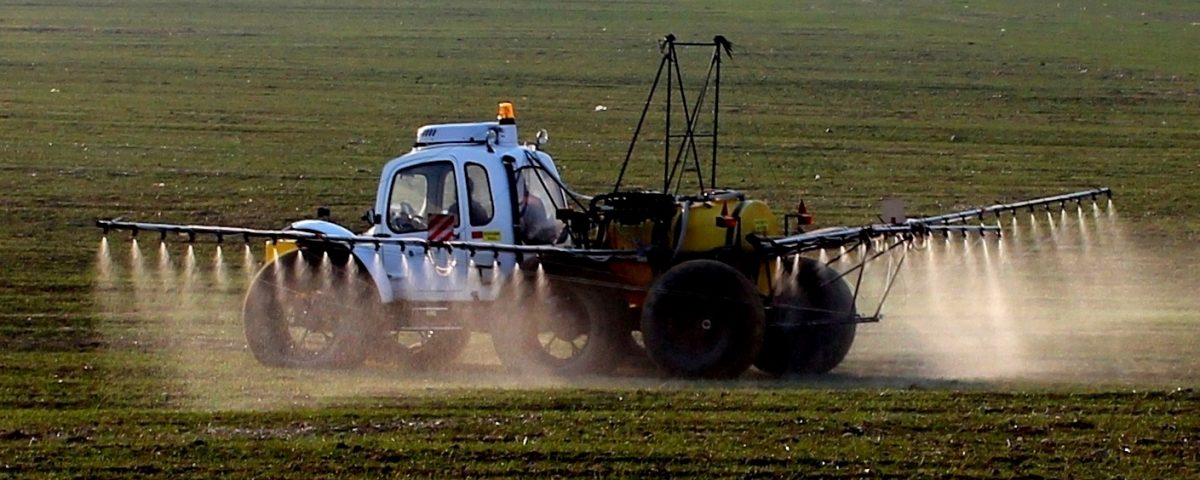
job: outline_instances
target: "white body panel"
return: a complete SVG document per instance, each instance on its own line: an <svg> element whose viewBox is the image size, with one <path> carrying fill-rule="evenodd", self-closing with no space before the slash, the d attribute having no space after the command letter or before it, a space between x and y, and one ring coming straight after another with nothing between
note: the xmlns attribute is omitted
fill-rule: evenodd
<svg viewBox="0 0 1200 480"><path fill-rule="evenodd" d="M372 236L387 237L428 238L429 231L408 231L395 225L393 221L399 209L394 198L397 174L435 164L442 168L453 167L456 204L447 206L442 212L455 215L459 220L454 230L454 239L514 244L517 240L514 228L514 187L509 173L533 165L532 156L555 178L560 178L550 156L531 147L515 145L516 126L489 124L436 125L420 128L418 145L410 152L388 162L382 170L374 210L383 220L364 234ZM384 244L377 251L374 246L358 246L355 253L375 279L384 303L402 300L413 302L458 302L495 300L499 294L498 284L513 272L518 258L513 253L475 252L406 246ZM477 174L485 170L493 206L491 218L482 224L472 225L471 200L468 196L467 168ZM489 128L499 132L488 143L468 143L481 132L486 135ZM462 143L442 143L452 135L466 135ZM414 205L408 205L427 216L429 205ZM421 140L427 140L430 145L422 146ZM443 191L451 184L447 179Z"/></svg>

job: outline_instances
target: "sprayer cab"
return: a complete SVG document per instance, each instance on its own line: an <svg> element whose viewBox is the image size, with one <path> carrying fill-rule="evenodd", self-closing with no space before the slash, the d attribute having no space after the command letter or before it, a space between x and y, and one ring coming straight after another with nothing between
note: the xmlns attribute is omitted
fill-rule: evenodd
<svg viewBox="0 0 1200 480"><path fill-rule="evenodd" d="M552 245L561 240L562 224L554 215L559 209L568 209L566 190L552 156L538 148L542 142L519 145L514 104L505 101L498 105L496 121L426 125L419 128L413 150L388 162L382 169L374 208L366 215L371 227L363 235L390 241L375 245L361 245L355 252L379 283L384 303L396 301L434 303L494 300L500 294L491 281L511 274L519 259L517 254L489 248L495 245ZM440 244L448 242L479 242L478 248L427 248L417 242Z"/></svg>

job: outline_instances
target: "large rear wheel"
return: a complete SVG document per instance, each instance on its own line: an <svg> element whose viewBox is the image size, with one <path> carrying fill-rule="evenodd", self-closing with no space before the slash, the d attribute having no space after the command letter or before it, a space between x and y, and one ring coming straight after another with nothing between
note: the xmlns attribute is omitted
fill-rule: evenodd
<svg viewBox="0 0 1200 480"><path fill-rule="evenodd" d="M265 266L257 275L246 297L243 308L243 317L246 336L251 352L263 365L298 368L351 368L363 362L367 352L363 341L371 325L374 285L355 271L354 259L348 255L331 257L323 254L293 250Z"/></svg>
<svg viewBox="0 0 1200 480"><path fill-rule="evenodd" d="M776 375L795 375L824 374L839 365L849 352L856 334L854 297L847 284L837 271L813 259L801 258L796 271L785 271L782 276L786 283L782 282L774 299L772 312L767 324L767 335L755 366L764 372ZM789 269L792 262L783 262Z"/></svg>
<svg viewBox="0 0 1200 480"><path fill-rule="evenodd" d="M641 323L642 338L648 355L657 366L669 374L686 377L729 378L738 376L750 366L758 353L762 340L764 325L764 313L761 299L754 285L740 272L726 264L711 260L691 260L672 267L657 279L651 287L644 305Z"/></svg>

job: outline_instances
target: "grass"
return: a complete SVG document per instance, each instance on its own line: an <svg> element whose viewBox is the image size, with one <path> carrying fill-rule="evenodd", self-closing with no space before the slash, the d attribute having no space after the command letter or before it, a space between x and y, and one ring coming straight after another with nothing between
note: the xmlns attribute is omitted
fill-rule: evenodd
<svg viewBox="0 0 1200 480"><path fill-rule="evenodd" d="M784 206L803 196L824 224L869 221L883 196L898 195L925 213L1103 185L1115 188L1122 215L1142 249L1174 257L1184 279L1200 233L1199 175L1200 7L1189 2L868 2L624 3L322 2L270 0L251 2L7 2L0 14L0 191L4 191L0 280L0 475L116 476L377 474L408 473L417 476L568 475L772 475L798 471L820 476L1180 476L1196 469L1194 393L1128 393L1129 387L936 384L932 391L907 391L895 383L846 389L819 383L555 385L477 391L458 384L403 389L402 399L363 395L305 399L277 393L289 384L330 380L330 374L278 382L237 349L219 351L282 397L271 412L197 409L157 346L112 334L141 324L115 325L94 294L95 219L104 217L276 227L328 204L347 225L371 204L381 163L405 151L422 123L488 118L497 100L515 100L524 136L547 127L552 151L577 189L594 192L611 183L654 70L656 38L669 31L689 40L723 33L736 44L726 75L722 183ZM648 142L631 171L634 184L655 184L657 147ZM1170 310L1184 325L1196 321L1194 312ZM388 382L387 373L370 373L366 381Z"/></svg>
<svg viewBox="0 0 1200 480"><path fill-rule="evenodd" d="M822 477L962 476L968 477L1035 476L1051 477L1121 475L1159 477L1187 476L1196 463L1196 395L1191 392L1147 393L1014 393L891 391L830 391L806 389L726 390L701 385L664 392L596 390L548 391L486 391L422 394L404 398L355 398L351 407L258 412L205 413L144 410L20 411L0 422L4 432L0 447L11 451L2 468L13 474L35 473L49 458L69 458L57 473L93 477L137 475L232 475L307 476L317 475L506 476L516 473L538 476L770 476L799 471Z"/></svg>

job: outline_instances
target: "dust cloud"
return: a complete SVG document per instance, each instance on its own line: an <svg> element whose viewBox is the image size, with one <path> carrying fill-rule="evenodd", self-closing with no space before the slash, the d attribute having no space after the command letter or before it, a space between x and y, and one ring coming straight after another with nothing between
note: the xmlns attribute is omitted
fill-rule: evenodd
<svg viewBox="0 0 1200 480"><path fill-rule="evenodd" d="M1196 276L1189 273L1196 264L1194 251L1160 247L1130 236L1114 206L1082 204L1002 218L1006 230L1003 237L953 234L947 238L936 236L916 242L906 256L906 264L888 298L881 324L861 327L858 341L838 373L862 376L904 376L941 379L1035 381L1076 384L1193 384L1200 376L1200 363L1189 353L1200 338L1196 324L1200 301L1193 293L1200 289ZM876 290L866 303L879 297ZM867 309L860 298L859 310Z"/></svg>
<svg viewBox="0 0 1200 480"><path fill-rule="evenodd" d="M862 385L944 379L1082 384L1193 384L1200 376L1200 361L1191 354L1200 339L1195 317L1200 308L1194 253L1168 251L1131 237L1113 207L1070 204L1066 210L1039 211L1003 218L1004 237L955 234L922 238L876 258L858 281L854 272L844 278L863 287L856 301L862 315L873 315L885 293L881 323L862 325L848 359L826 378ZM239 244L174 243L114 237L98 240L94 296L104 322L102 333L113 350L140 350L154 355L166 377L163 394L182 407L204 409L273 409L295 404L310 405L351 397L420 395L424 391L461 388L656 387L663 381L651 370L587 380L508 374L499 363L488 334L471 334L466 350L454 363L429 370L406 368L384 357L345 371L272 368L257 363L247 346L240 314L245 293L262 264L257 247ZM843 271L890 245L885 241L868 248L813 252L816 257ZM491 313L495 318L524 315L523 307L510 305ZM778 382L752 372L742 382ZM541 272L527 288L545 289Z"/></svg>
<svg viewBox="0 0 1200 480"><path fill-rule="evenodd" d="M391 397L420 394L432 390L480 388L544 388L579 385L572 380L544 375L509 375L497 358L489 334L470 334L464 352L449 364L427 369L405 365L403 351L394 356L374 352L363 365L349 370L274 368L259 364L247 346L241 315L247 290L263 266L259 249L249 245L162 242L113 237L99 240L93 293L99 312L105 320L100 330L104 340L114 351L135 350L151 354L165 376L162 395L180 407L205 410L224 409L272 409L295 405L317 405L351 397ZM529 306L498 304L492 315L500 317L526 315ZM327 257L315 274L297 266L289 274L303 280L315 275L332 276ZM540 269L521 285L543 295L547 280ZM393 334L392 340L404 344L417 341L419 334ZM344 311L368 315L379 311L346 303ZM228 254L242 249L240 261ZM354 275L356 268L344 270L346 275ZM605 379L594 385L610 385Z"/></svg>

